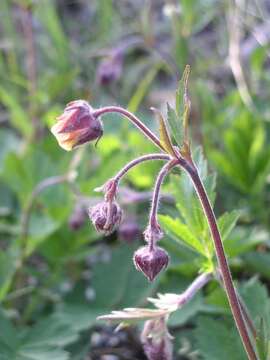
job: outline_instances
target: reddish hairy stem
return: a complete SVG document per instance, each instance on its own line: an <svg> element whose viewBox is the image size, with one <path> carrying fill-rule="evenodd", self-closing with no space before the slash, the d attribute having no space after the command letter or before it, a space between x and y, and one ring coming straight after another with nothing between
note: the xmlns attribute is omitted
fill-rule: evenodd
<svg viewBox="0 0 270 360"><path fill-rule="evenodd" d="M118 113L123 115L131 121L141 132L157 146L162 150L164 151L164 149L160 141L154 133L147 127L142 123L142 121L133 114L127 110L117 106L107 106L109 107L104 107L100 109L95 110L93 114L93 116L98 117L103 115L107 113Z"/></svg>
<svg viewBox="0 0 270 360"><path fill-rule="evenodd" d="M170 160L170 156L165 154L148 154L137 158L131 161L127 164L114 176L114 180L118 183L123 176L132 168L137 165L145 161L158 160Z"/></svg>
<svg viewBox="0 0 270 360"><path fill-rule="evenodd" d="M192 180L193 183L207 219L213 240L222 278L230 306L236 325L249 360L257 360L257 356L254 349L242 314L241 309L233 283L232 278L226 257L223 245L217 224L215 216L206 192L195 165L187 163L185 159L181 158L179 160L180 166L186 171Z"/></svg>
<svg viewBox="0 0 270 360"><path fill-rule="evenodd" d="M174 159L163 166L158 175L156 181L154 188L152 202L149 218L149 225L152 226L156 226L157 222L157 213L161 186L166 176L172 167L176 165L178 161Z"/></svg>

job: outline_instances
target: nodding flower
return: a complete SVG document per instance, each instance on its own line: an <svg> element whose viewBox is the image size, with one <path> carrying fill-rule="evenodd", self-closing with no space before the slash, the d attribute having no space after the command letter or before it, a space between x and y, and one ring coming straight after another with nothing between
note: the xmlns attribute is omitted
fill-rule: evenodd
<svg viewBox="0 0 270 360"><path fill-rule="evenodd" d="M138 249L134 254L133 260L135 266L137 270L142 271L149 281L153 281L156 277L162 270L166 268L169 262L169 257L166 251L159 247L155 246L153 247L145 246Z"/></svg>
<svg viewBox="0 0 270 360"><path fill-rule="evenodd" d="M52 126L51 131L56 138L59 144L64 150L69 151L78 146L83 144L94 140L98 140L103 134L103 127L102 123L94 114L94 110L86 101L82 100L76 100L68 103L62 115L57 118L57 123Z"/></svg>
<svg viewBox="0 0 270 360"><path fill-rule="evenodd" d="M97 231L106 235L110 234L118 227L121 222L122 218L122 211L116 201L111 202L105 201L99 203L88 210L89 217Z"/></svg>

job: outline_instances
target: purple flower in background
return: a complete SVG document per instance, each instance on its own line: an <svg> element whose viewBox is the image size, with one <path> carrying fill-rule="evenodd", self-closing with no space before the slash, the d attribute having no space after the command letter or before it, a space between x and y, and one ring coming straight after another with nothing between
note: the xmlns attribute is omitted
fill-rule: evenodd
<svg viewBox="0 0 270 360"><path fill-rule="evenodd" d="M123 70L123 59L124 59L122 51L117 49L117 50L112 51L109 56L103 59L99 64L97 70L97 74L96 78L97 82L101 85L106 86L110 84L119 80L122 74Z"/></svg>
<svg viewBox="0 0 270 360"><path fill-rule="evenodd" d="M84 206L80 204L76 204L76 205L73 210L69 219L69 226L71 229L72 230L76 231L80 229L84 224L87 217L87 212Z"/></svg>

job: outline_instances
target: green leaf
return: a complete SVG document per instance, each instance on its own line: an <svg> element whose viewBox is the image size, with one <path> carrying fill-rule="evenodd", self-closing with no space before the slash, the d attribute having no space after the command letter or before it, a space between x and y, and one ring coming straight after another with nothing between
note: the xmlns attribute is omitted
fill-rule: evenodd
<svg viewBox="0 0 270 360"><path fill-rule="evenodd" d="M241 287L240 293L244 300L245 304L252 319L257 329L258 334L257 343L258 344L261 356L260 359L268 359L270 346L269 335L270 337L270 300L266 286L261 283L254 277L254 278L250 280Z"/></svg>
<svg viewBox="0 0 270 360"><path fill-rule="evenodd" d="M163 148L167 153L173 156L174 156L175 153L174 150L170 137L167 130L167 126L163 117L160 111L152 107L151 110L154 111L159 123L159 129L160 141Z"/></svg>
<svg viewBox="0 0 270 360"><path fill-rule="evenodd" d="M141 272L137 271L134 266L132 258L135 248L130 248L132 247L124 245L112 251L110 262L103 264L97 264L94 269L93 274L92 287L93 285L96 295L95 301L91 305L96 308L112 309L116 307L120 308L128 306L136 306L144 302L146 297L150 295L158 285L158 280L150 284Z"/></svg>
<svg viewBox="0 0 270 360"><path fill-rule="evenodd" d="M0 85L0 102L4 104L8 109L10 113L10 119L13 126L22 133L25 137L30 137L33 129L32 130L32 125L30 120L25 110L21 105L14 95L2 87Z"/></svg>
<svg viewBox="0 0 270 360"><path fill-rule="evenodd" d="M175 110L167 103L167 119L169 124L170 130L170 134L174 139L179 147L182 147L184 140L187 140L187 132L190 109L191 104L188 95L187 91L187 87L188 79L190 71L190 66L187 64L183 73L182 79L180 80L178 88L176 92L175 103Z"/></svg>
<svg viewBox="0 0 270 360"><path fill-rule="evenodd" d="M61 223L57 221L53 218L45 214L39 213L40 214L34 213L31 217L29 227L29 235L27 239L26 247L25 251L27 256L30 256L37 247L41 245L43 241L60 227Z"/></svg>
<svg viewBox="0 0 270 360"><path fill-rule="evenodd" d="M180 241L181 241L194 250L195 250L199 253L205 256L205 250L203 245L193 234L189 229L187 225L181 223L179 219L174 219L167 215L160 215L159 218L163 227L175 240Z"/></svg>
<svg viewBox="0 0 270 360"><path fill-rule="evenodd" d="M218 227L221 235L222 241L225 241L228 237L235 226L238 219L240 215L239 211L235 210L229 213L227 212L218 218Z"/></svg>
<svg viewBox="0 0 270 360"><path fill-rule="evenodd" d="M224 245L226 252L230 257L234 257L248 252L253 249L257 245L266 242L269 238L268 233L260 229L253 228L252 231L249 227L237 226L231 234L224 243ZM257 253L255 253L254 259L248 254L244 255L244 259L249 259L254 260L254 264L256 264L256 259ZM264 273L267 271L259 261L257 265L261 266ZM268 259L266 261L262 263L267 263ZM260 253L257 254L260 255Z"/></svg>
<svg viewBox="0 0 270 360"><path fill-rule="evenodd" d="M266 252L258 252L252 251L242 256L247 270L252 273L259 273L269 279L270 277L270 254Z"/></svg>
<svg viewBox="0 0 270 360"><path fill-rule="evenodd" d="M63 349L64 346L72 343L78 338L78 334L68 322L55 320L53 316L49 316L47 319L39 321L34 327L19 333L13 326L1 309L0 314L0 318L1 328L5 328L5 331L1 331L0 340L0 349L1 359L14 360L46 360L50 357L57 360L68 360L69 358L68 352Z"/></svg>
<svg viewBox="0 0 270 360"><path fill-rule="evenodd" d="M69 51L68 40L62 28L59 16L58 16L55 3L49 1L41 0L36 4L35 11L36 15L39 20L47 31L47 33L50 37L51 41L50 51L45 54L53 59L61 58L61 61L54 61L54 65L62 69L67 69L69 62Z"/></svg>
<svg viewBox="0 0 270 360"><path fill-rule="evenodd" d="M79 302L66 302L58 304L56 310L53 315L54 321L62 323L67 323L69 327L78 332L86 330L93 326L96 322L96 318L104 311L102 308L94 308L91 303L88 304Z"/></svg>
<svg viewBox="0 0 270 360"><path fill-rule="evenodd" d="M256 194L261 191L266 182L270 166L270 151L266 144L267 133L266 129L261 121L254 121L253 116L248 112L244 110L236 114L235 119L230 127L223 131L223 149L216 150L216 146L209 152L209 156L213 161L217 167L225 176L228 181L242 192L249 194Z"/></svg>
<svg viewBox="0 0 270 360"><path fill-rule="evenodd" d="M177 116L181 119L184 130L185 131L187 131L189 116L191 104L188 95L188 80L190 72L190 65L186 65L176 93L176 112Z"/></svg>
<svg viewBox="0 0 270 360"><path fill-rule="evenodd" d="M167 120L169 125L170 133L170 134L175 141L178 146L181 147L183 143L183 129L182 124L175 111L167 102Z"/></svg>
<svg viewBox="0 0 270 360"><path fill-rule="evenodd" d="M261 283L254 277L243 285L240 289L240 293L243 298L249 312L253 320L258 327L260 324L260 318L263 318L270 330L270 300L266 286Z"/></svg>
<svg viewBox="0 0 270 360"><path fill-rule="evenodd" d="M0 172L2 171L6 157L10 152L18 151L20 147L21 143L19 137L16 136L13 131L12 131L8 129L1 129L0 132L0 150L1 148L0 157Z"/></svg>
<svg viewBox="0 0 270 360"><path fill-rule="evenodd" d="M11 247L4 251L1 250L0 253L0 300L3 300L8 290L9 290L10 284L14 275L16 271L16 264L18 260L19 256L19 250L12 246L9 246Z"/></svg>
<svg viewBox="0 0 270 360"><path fill-rule="evenodd" d="M243 346L241 342L235 326L232 321L226 321L223 319L218 320L209 318L205 316L201 316L198 321L198 326L195 331L195 337L198 345L198 349L203 359L208 360L229 360L246 360L246 355L244 351Z"/></svg>

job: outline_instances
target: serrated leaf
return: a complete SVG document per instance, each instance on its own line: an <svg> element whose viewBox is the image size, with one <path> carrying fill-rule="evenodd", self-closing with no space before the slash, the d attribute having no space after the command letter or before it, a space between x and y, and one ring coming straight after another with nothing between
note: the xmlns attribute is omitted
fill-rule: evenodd
<svg viewBox="0 0 270 360"><path fill-rule="evenodd" d="M13 95L6 89L1 86L0 87L0 100L8 109L10 113L10 118L11 124L25 136L30 137L33 130L31 121L30 121L28 116L24 109L14 95Z"/></svg>
<svg viewBox="0 0 270 360"><path fill-rule="evenodd" d="M261 283L254 277L243 285L240 289L240 293L243 298L249 312L253 320L258 327L260 324L260 318L264 318L267 326L270 331L270 300L266 286Z"/></svg>
<svg viewBox="0 0 270 360"><path fill-rule="evenodd" d="M183 143L188 140L187 134L188 126L188 121L190 110L191 104L188 95L187 91L187 87L188 79L190 71L190 67L188 64L185 68L182 78L179 82L178 88L176 92L175 103L175 110L167 103L167 118L169 125L170 130L170 134L174 139L179 147L181 147L185 144Z"/></svg>
<svg viewBox="0 0 270 360"><path fill-rule="evenodd" d="M170 131L170 133L173 138L178 146L181 147L183 144L183 127L181 121L181 120L177 115L174 109L167 103L167 120L169 125Z"/></svg>
<svg viewBox="0 0 270 360"><path fill-rule="evenodd" d="M267 328L266 330L265 320L261 318L261 321L259 327L257 331L258 337L257 335L256 342L257 350L260 360L267 360L269 359L268 355L270 354L270 342L268 339Z"/></svg>
<svg viewBox="0 0 270 360"><path fill-rule="evenodd" d="M266 242L270 238L267 232L257 228L252 229L252 231L248 228L241 226L237 226L231 234L224 243L225 249L227 254L231 257L237 256L241 254L248 253L244 255L244 260L247 260L248 268L252 269L256 272L260 271L268 277L269 275L270 277L269 257L266 255L270 255L266 253L251 252L252 248L255 248L256 245ZM255 267L253 269L253 263ZM264 258L264 254L266 257Z"/></svg>
<svg viewBox="0 0 270 360"><path fill-rule="evenodd" d="M188 86L188 80L190 72L190 65L186 65L185 69L183 73L182 78L179 83L178 89L176 93L176 112L177 116L181 119L183 126L185 134L185 139L187 139L187 133L186 135L187 129L189 116L191 104L189 99L187 90Z"/></svg>
<svg viewBox="0 0 270 360"><path fill-rule="evenodd" d="M218 227L221 235L222 241L225 241L228 237L235 226L238 219L240 215L239 211L235 210L231 212L226 212L221 216L218 219Z"/></svg>
<svg viewBox="0 0 270 360"><path fill-rule="evenodd" d="M203 245L192 233L186 224L181 223L179 219L174 219L167 215L161 215L159 216L162 226L163 224L164 229L173 236L176 240L181 241L194 250L195 250L199 253L205 256L205 250Z"/></svg>
<svg viewBox="0 0 270 360"><path fill-rule="evenodd" d="M236 360L246 360L246 355L239 337L235 326L232 321L227 321L224 319L219 321L204 316L199 318L198 325L195 331L195 337L198 345L198 349L204 360L229 360L227 359Z"/></svg>
<svg viewBox="0 0 270 360"><path fill-rule="evenodd" d="M53 315L44 320L39 321L34 327L23 331L19 331L13 327L11 322L1 310L0 313L0 325L1 329L0 334L0 351L1 359L14 360L47 360L49 357L57 360L69 360L69 353L63 349L63 346L67 345L75 341L78 337L78 333L68 322L55 320Z"/></svg>
<svg viewBox="0 0 270 360"><path fill-rule="evenodd" d="M168 133L166 124L164 119L160 111L154 108L151 108L151 109L155 114L157 118L159 123L159 127L160 141L165 151L169 154L173 156L175 155L175 153L170 137Z"/></svg>
<svg viewBox="0 0 270 360"><path fill-rule="evenodd" d="M152 283L149 283L142 274L135 269L132 258L136 247L126 246L122 246L112 251L111 258L109 262L105 264L98 264L94 267L92 285L93 286L96 294L96 296L92 306L97 308L110 309L116 307L138 306L143 302L158 285L158 280Z"/></svg>
<svg viewBox="0 0 270 360"><path fill-rule="evenodd" d="M245 304L252 319L256 327L258 336L257 341L260 351L261 355L260 359L264 360L268 359L269 351L270 322L270 299L268 295L267 288L255 278L253 278L243 285L240 290L240 293L244 300Z"/></svg>

